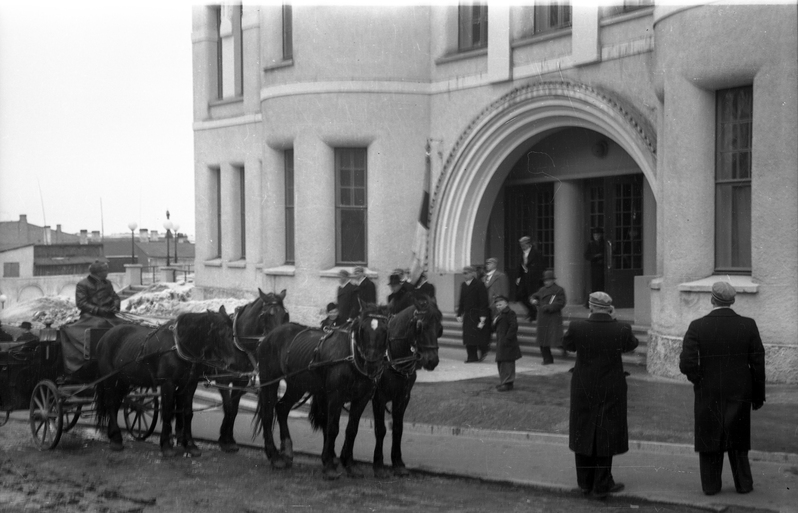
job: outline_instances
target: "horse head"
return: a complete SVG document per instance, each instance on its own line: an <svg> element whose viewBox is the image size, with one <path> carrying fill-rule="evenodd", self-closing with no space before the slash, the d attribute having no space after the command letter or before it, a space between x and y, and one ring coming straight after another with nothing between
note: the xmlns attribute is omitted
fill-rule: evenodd
<svg viewBox="0 0 798 513"><path fill-rule="evenodd" d="M388 343L388 311L387 307L369 303L363 303L359 316L353 321L352 328L356 350L364 362L365 371L368 376L374 379L379 377L384 367L384 358L386 354Z"/></svg>
<svg viewBox="0 0 798 513"><path fill-rule="evenodd" d="M415 294L414 299L414 310L412 321L412 337L415 350L419 356L418 366L430 371L434 370L439 363L438 348L438 339L442 333L442 314L434 301L424 294Z"/></svg>
<svg viewBox="0 0 798 513"><path fill-rule="evenodd" d="M287 310L284 305L283 301L286 296L286 290L284 289L278 294L271 292L267 294L258 288L259 297L263 304L258 320L258 326L264 336L277 327L283 324L288 323L290 318Z"/></svg>
<svg viewBox="0 0 798 513"><path fill-rule="evenodd" d="M218 312L209 310L204 314L198 314L204 318L204 322L198 319L195 323L187 328L193 336L187 337L186 343L196 346L190 350L195 354L199 353L201 361L206 362L222 361L225 368L233 366L236 359L236 354L233 336L233 320L222 304ZM178 319L178 325L183 319L182 314ZM193 319L185 318L185 322L192 322Z"/></svg>

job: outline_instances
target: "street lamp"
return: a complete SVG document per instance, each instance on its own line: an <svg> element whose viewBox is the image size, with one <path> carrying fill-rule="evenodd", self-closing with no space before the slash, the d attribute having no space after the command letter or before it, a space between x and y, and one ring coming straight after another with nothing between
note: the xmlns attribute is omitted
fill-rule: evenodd
<svg viewBox="0 0 798 513"><path fill-rule="evenodd" d="M179 227L180 227L179 223L173 223L172 228L174 232L174 261L176 265L178 261L178 256L177 252L179 235Z"/></svg>
<svg viewBox="0 0 798 513"><path fill-rule="evenodd" d="M169 240L171 236L172 223L169 219L170 214L167 209L166 214L167 220L163 224L164 229L165 227L166 233L166 245L167 249L166 266L169 267L171 262L170 259L170 244Z"/></svg>
<svg viewBox="0 0 798 513"><path fill-rule="evenodd" d="M129 222L128 227L131 231L131 264L135 264L135 253L134 236L134 232L138 226L136 222Z"/></svg>

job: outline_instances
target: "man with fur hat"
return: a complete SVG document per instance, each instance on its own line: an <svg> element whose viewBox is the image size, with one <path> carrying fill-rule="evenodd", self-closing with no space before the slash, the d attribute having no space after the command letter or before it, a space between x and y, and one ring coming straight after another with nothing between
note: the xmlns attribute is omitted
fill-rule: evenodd
<svg viewBox="0 0 798 513"><path fill-rule="evenodd" d="M566 304L566 297L565 290L555 283L555 276L553 270L548 269L542 275L543 286L531 296L530 301L538 310L536 339L543 358L542 365L548 365L554 363L551 347L562 347L563 333L563 327L562 310Z"/></svg>
<svg viewBox="0 0 798 513"><path fill-rule="evenodd" d="M702 318L692 321L684 337L680 361L680 370L694 386L695 450L699 455L701 485L705 495L714 495L722 490L721 474L723 466L724 452L728 453L736 493L744 494L753 491L753 481L748 455L750 448L750 428L751 410L759 410L765 401L765 364L764 349L756 322L752 319L740 316L730 308L735 300L736 291L730 283L720 281L713 284L711 292L712 311Z"/></svg>
<svg viewBox="0 0 798 513"><path fill-rule="evenodd" d="M612 474L612 462L613 456L628 452L627 401L627 386L621 357L622 353L633 351L639 344L629 324L616 321L613 316L612 298L606 293L600 291L589 294L590 315L587 320L572 320L563 340L565 349L577 353L576 362L571 381L569 427L569 448L574 452L578 486L584 495L600 499L606 498L607 494L621 491L625 485L614 481Z"/></svg>
<svg viewBox="0 0 798 513"><path fill-rule="evenodd" d="M89 268L90 273L88 277L80 281L76 287L76 304L82 315L86 315L109 318L114 318L116 313L120 312L120 298L115 292L112 283L107 280L108 272L108 265L105 261L96 260Z"/></svg>

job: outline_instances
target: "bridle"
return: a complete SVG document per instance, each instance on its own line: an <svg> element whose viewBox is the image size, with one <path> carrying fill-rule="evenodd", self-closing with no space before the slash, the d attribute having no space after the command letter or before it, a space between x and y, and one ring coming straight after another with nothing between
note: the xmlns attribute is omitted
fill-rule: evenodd
<svg viewBox="0 0 798 513"><path fill-rule="evenodd" d="M375 382L379 380L384 370L384 356L381 354L375 358L368 358L364 353L356 338L356 334L362 330L362 323L370 319L385 322L387 331L388 316L377 314L366 313L358 322L354 323L350 331L351 361L358 372ZM358 354L363 361L363 366L358 361ZM367 370L372 367L371 371Z"/></svg>
<svg viewBox="0 0 798 513"><path fill-rule="evenodd" d="M429 314L429 310L420 310L416 309L408 323L406 333L411 332L410 336L395 338L390 338L386 354L388 364L394 371L406 377L408 377L415 372L417 362L421 360L421 351L428 350L438 350L438 344L423 344L418 341L425 341L424 332L424 320ZM391 352L391 347L390 340L397 341L407 340L409 338L411 341L409 349L411 353L409 356L394 358Z"/></svg>

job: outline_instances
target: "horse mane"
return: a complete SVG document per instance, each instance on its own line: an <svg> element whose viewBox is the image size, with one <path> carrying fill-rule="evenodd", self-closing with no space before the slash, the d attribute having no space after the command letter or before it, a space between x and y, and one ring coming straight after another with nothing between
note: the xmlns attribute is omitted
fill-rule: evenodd
<svg viewBox="0 0 798 513"><path fill-rule="evenodd" d="M218 312L209 311L200 313L188 312L179 314L175 321L175 326L176 334L185 346L192 348L206 344L209 338L215 338L220 339L225 336L225 330L230 328L230 319Z"/></svg>

